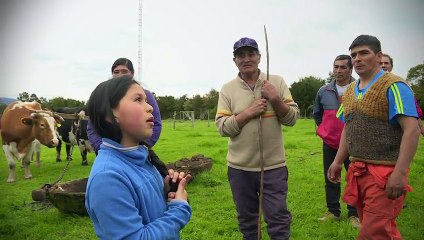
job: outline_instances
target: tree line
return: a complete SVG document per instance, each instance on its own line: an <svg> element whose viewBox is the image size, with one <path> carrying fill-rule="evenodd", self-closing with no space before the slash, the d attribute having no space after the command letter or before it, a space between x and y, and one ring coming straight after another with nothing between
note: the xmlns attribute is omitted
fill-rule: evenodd
<svg viewBox="0 0 424 240"><path fill-rule="evenodd" d="M207 112L213 119L216 112L219 94L218 90L212 89L204 95L197 94L190 98L186 94L178 98L171 96L157 96L156 99L163 119L173 118L175 111L178 117L179 111L195 111L195 119L203 119L207 117ZM302 117L310 117L315 97L319 88L334 79L331 71L326 79L313 76L302 77L296 82L290 85L290 90L293 98L299 106ZM65 99L61 97L56 97L49 100L43 97L37 97L35 93L30 94L25 92L19 94L17 99L23 101L38 101L46 109L56 109L60 107L83 107L86 102L72 99ZM419 106L424 110L424 64L419 64L408 71L406 82L410 84L418 101ZM6 106L0 103L0 112L1 114Z"/></svg>
<svg viewBox="0 0 424 240"><path fill-rule="evenodd" d="M413 90L418 102L418 104L424 111L424 63L411 68L408 72L406 80L411 86L412 90Z"/></svg>

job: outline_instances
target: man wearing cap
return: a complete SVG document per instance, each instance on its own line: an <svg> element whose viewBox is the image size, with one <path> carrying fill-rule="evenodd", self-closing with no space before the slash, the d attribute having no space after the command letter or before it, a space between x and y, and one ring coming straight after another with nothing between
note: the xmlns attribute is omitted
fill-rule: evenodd
<svg viewBox="0 0 424 240"><path fill-rule="evenodd" d="M238 215L239 228L245 239L257 239L258 231L258 217L261 163L264 167L263 200L262 208L270 239L289 239L290 233L291 214L287 207L288 173L283 144L282 125L293 126L299 115L298 105L294 102L288 87L281 76L270 75L268 81L266 74L261 72L258 68L261 56L256 41L249 38L242 38L233 45L233 60L239 71L236 78L223 85L219 95L217 111L215 121L220 134L225 137L229 137L229 146L227 154L228 172L228 177ZM263 159L260 154L262 145Z"/></svg>

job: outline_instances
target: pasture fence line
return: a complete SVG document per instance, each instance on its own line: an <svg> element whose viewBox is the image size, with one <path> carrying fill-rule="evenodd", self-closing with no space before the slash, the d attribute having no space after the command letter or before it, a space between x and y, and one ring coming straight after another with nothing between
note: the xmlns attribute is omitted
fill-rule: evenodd
<svg viewBox="0 0 424 240"><path fill-rule="evenodd" d="M188 120L191 122L191 127L195 128L194 127L195 117L195 111L179 111L179 118L176 116L178 116L177 111L174 111L173 116L172 114L173 129L176 129L176 123L178 119L181 122ZM200 116L199 120L206 120L207 118L207 126L210 127L210 120L211 122L210 115L210 111L203 111L205 112L201 112L199 116Z"/></svg>
<svg viewBox="0 0 424 240"><path fill-rule="evenodd" d="M76 114L72 114L60 113L56 112L54 113L60 116L64 119L75 120L89 120L89 116L87 116L87 115L82 118L80 117Z"/></svg>

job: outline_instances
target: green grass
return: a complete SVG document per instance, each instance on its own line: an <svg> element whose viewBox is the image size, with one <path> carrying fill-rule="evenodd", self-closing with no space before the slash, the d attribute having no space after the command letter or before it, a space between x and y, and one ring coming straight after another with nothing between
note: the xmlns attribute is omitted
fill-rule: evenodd
<svg viewBox="0 0 424 240"><path fill-rule="evenodd" d="M241 239L237 224L236 213L226 175L226 165L227 139L219 136L213 123L208 127L206 121L196 121L193 129L190 122L178 122L174 131L171 121L164 121L160 141L155 147L156 152L164 162L170 162L200 153L213 158L214 164L211 172L198 175L188 187L190 202L193 208L192 219L182 231L182 239ZM8 171L7 162L2 150L0 154L0 239L96 239L90 218L63 214L54 208L38 210L36 205L31 204L31 191L56 180L62 172L65 162L55 163L55 150L42 147L42 166L36 169L35 164L31 165L33 180L23 180L23 169L17 167L17 181L13 183L6 183ZM289 170L289 182L288 205L293 215L292 228L292 239L356 239L357 230L351 228L347 220L346 204L342 204L342 221L335 223L321 223L315 220L326 211L325 202L321 142L315 133L313 120L299 120L295 126L284 130L287 162ZM408 207L403 210L397 221L404 239L422 239L424 223L421 219L424 214L424 181L422 181L424 173L424 144L421 137L420 146L411 167L410 182L415 191L407 196ZM74 159L62 182L88 176L95 154L89 154L89 167L81 166L81 157L75 148ZM269 239L265 233L264 239ZM264 223L263 228L266 233Z"/></svg>

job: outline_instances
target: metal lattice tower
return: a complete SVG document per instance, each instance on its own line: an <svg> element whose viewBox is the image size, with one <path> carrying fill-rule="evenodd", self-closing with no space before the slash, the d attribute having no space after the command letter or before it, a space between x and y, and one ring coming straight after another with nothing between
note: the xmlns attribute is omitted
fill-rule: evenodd
<svg viewBox="0 0 424 240"><path fill-rule="evenodd" d="M141 82L142 80L142 76L141 78L142 72L141 70L142 66L142 0L139 0L138 15L138 78L137 80Z"/></svg>

